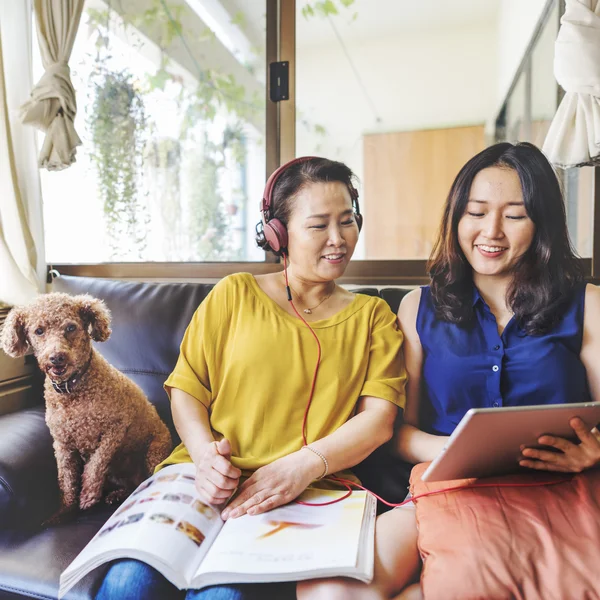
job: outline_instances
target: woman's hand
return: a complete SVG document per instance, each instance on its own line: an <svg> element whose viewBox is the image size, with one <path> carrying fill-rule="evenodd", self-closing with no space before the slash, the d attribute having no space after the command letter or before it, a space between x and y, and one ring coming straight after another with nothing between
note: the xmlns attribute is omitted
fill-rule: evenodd
<svg viewBox="0 0 600 600"><path fill-rule="evenodd" d="M222 519L235 518L247 514L253 515L260 514L294 500L297 496L301 494L312 481L323 473L324 467L322 460L311 451L301 450L276 460L270 464L260 468L241 486L239 494L221 514Z"/></svg>
<svg viewBox="0 0 600 600"><path fill-rule="evenodd" d="M238 484L241 473L240 469L233 466L230 461L231 447L227 438L207 444L203 453L195 462L196 470L196 488L203 500L212 505L222 504L232 495Z"/></svg>
<svg viewBox="0 0 600 600"><path fill-rule="evenodd" d="M539 438L538 442L543 445L556 448L558 452L548 451L540 449L528 448L522 449L523 458L518 462L522 466L539 470L577 473L595 466L600 463L600 434L596 428L590 432L581 419L576 417L570 420L570 424L581 443L575 444L563 438L546 435Z"/></svg>

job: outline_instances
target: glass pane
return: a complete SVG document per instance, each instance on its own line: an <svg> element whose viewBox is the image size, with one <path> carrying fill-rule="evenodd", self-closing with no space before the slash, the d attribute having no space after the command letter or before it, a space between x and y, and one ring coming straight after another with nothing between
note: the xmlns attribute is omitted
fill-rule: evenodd
<svg viewBox="0 0 600 600"><path fill-rule="evenodd" d="M553 117L557 108L558 85L554 75L554 45L559 25L559 9L558 2L556 2L538 39L532 54L531 61L532 84L531 89L531 135L529 141L541 148Z"/></svg>
<svg viewBox="0 0 600 600"><path fill-rule="evenodd" d="M528 117L526 107L526 74L524 71L519 78L515 87L507 103L506 114L506 119L505 140L510 142L529 141L528 122Z"/></svg>
<svg viewBox="0 0 600 600"><path fill-rule="evenodd" d="M296 2L296 156L315 154L346 162L359 177L360 206L365 218L355 257L361 259L427 259L434 242L443 204L452 181L464 163L486 145L485 126L497 107L497 33L501 0L439 2L432 0L334 0L330 2Z"/></svg>
<svg viewBox="0 0 600 600"><path fill-rule="evenodd" d="M104 3L99 0L87 0L70 62L78 106L76 129L84 143L77 151L77 163L61 172L42 172L47 261L51 263L68 263L124 261L213 261L264 260L264 252L254 244L254 229L257 218L257 202L264 184L265 160L265 0L250 0L229 11L234 4L193 0L145 0ZM33 52L38 58L33 72L39 77L43 73L36 39Z"/></svg>

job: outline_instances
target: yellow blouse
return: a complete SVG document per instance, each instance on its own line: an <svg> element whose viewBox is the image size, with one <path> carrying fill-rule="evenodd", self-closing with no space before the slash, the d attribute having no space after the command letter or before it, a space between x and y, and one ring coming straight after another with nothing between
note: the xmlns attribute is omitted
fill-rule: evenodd
<svg viewBox="0 0 600 600"><path fill-rule="evenodd" d="M299 449L303 445L301 428L317 357L316 343L306 325L286 312L263 291L251 274L241 273L221 279L196 311L182 341L179 358L174 370L165 383L165 389L177 388L187 392L209 409L210 422L217 439L229 438L232 448L232 463L241 470L253 471ZM311 323L322 345L322 356L313 399L307 421L307 439L309 443L332 433L353 416L357 402L361 396L379 397L404 408L406 375L401 349L403 338L394 314L383 299L357 294L349 305L330 318ZM191 461L190 454L181 443L160 466Z"/></svg>

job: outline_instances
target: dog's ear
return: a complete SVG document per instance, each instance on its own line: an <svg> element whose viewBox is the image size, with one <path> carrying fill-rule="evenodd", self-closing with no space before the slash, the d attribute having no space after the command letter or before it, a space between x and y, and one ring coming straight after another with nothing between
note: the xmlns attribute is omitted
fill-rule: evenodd
<svg viewBox="0 0 600 600"><path fill-rule="evenodd" d="M110 325L111 317L110 312L103 301L87 295L76 296L76 300L80 303L79 313L85 326L87 327L91 338L95 341L100 342L106 341L109 337L111 333Z"/></svg>
<svg viewBox="0 0 600 600"><path fill-rule="evenodd" d="M0 333L0 345L7 354L12 357L19 357L24 355L30 347L25 325L26 321L26 310L21 307L14 307L8 314L3 327Z"/></svg>

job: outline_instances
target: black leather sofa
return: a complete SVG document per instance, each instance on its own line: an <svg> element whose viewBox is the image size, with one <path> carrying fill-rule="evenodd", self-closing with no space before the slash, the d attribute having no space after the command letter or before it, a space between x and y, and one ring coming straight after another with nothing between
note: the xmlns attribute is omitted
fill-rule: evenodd
<svg viewBox="0 0 600 600"><path fill-rule="evenodd" d="M39 524L54 511L58 504L57 476L51 437L45 424L43 399L40 394L39 404L32 408L0 416L0 600L23 598L50 599L57 598L59 575L100 528L114 509L102 506L82 513L73 521L59 526L43 529ZM177 440L163 383L176 362L181 339L194 311L212 288L211 284L187 283L140 283L91 278L61 276L53 282L53 290L72 294L87 293L105 300L113 315L111 339L96 346L107 360L135 381L144 391ZM396 460L386 448L381 448L357 468L359 475L367 485L387 498L398 501L406 494L407 467ZM92 599L107 569L106 565L91 573L66 595L67 600ZM393 288L385 289L365 288L355 290L383 297L395 312L406 290Z"/></svg>

